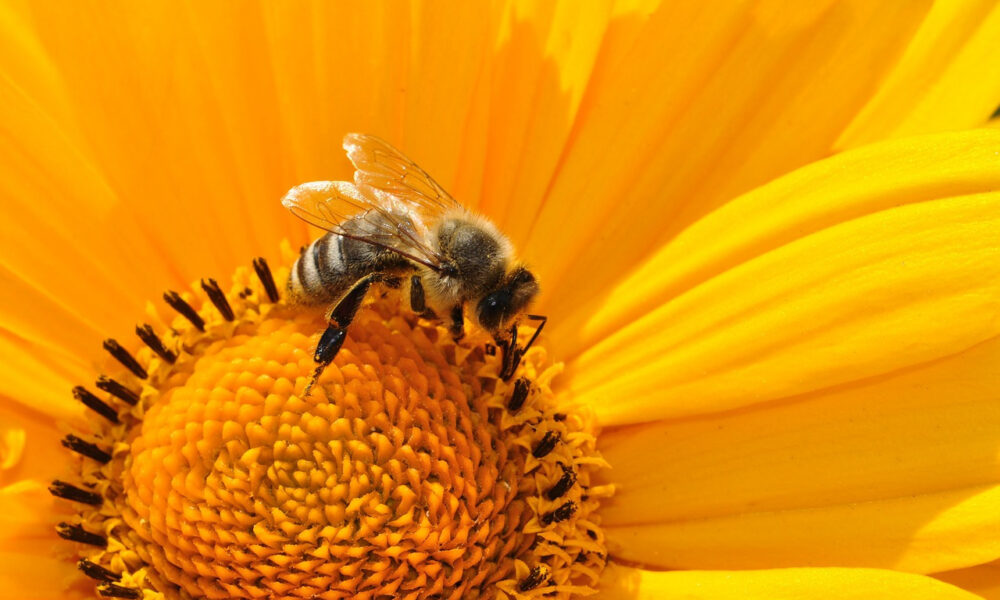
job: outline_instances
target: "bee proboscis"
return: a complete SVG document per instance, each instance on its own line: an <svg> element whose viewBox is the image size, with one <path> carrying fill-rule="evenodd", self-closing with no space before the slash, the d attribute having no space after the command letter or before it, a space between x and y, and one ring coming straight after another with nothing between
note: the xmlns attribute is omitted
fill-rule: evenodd
<svg viewBox="0 0 1000 600"><path fill-rule="evenodd" d="M451 333L456 340L463 336L466 304L471 306L472 319L492 336L503 352L500 377L508 380L546 322L546 317L524 313L540 289L533 273L514 257L513 245L492 222L467 210L416 164L386 142L374 136L352 133L344 137L343 146L355 168L354 181L317 181L294 186L281 201L294 215L327 232L305 248L293 267L288 285L293 301L314 305L332 305L329 322L316 348L314 358L318 364L314 380L338 353L346 338L347 330L371 285L408 286L412 311L427 316L446 315ZM517 346L517 324L522 315L541 323L523 349Z"/></svg>

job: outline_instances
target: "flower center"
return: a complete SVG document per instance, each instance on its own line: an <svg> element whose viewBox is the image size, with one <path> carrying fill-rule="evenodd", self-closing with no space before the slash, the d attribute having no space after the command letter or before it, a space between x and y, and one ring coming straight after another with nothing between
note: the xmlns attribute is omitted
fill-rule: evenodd
<svg viewBox="0 0 1000 600"><path fill-rule="evenodd" d="M81 570L101 581L101 595L136 598L151 593L167 598L419 598L568 597L593 590L606 558L596 508L609 489L589 485L593 471L603 465L585 417L560 409L548 385L559 366L545 366L544 348L531 349L510 382L499 379L500 357L487 351L484 337L474 333L455 343L445 328L407 313L392 292L364 307L351 326L346 343L308 395L303 393L316 367L311 355L325 323L320 312L281 302L263 261L258 263L259 284L245 269L236 274L231 294L224 294L213 281L203 285L209 301L197 311L177 294L168 300L181 313L160 336L149 327L138 330L147 346L133 356L116 343L105 344L127 372L98 381L107 398L78 387L75 394L96 413L93 440L70 435L64 443L79 454L78 484L54 482L52 492L84 506L78 523L60 525L61 536L81 543Z"/></svg>

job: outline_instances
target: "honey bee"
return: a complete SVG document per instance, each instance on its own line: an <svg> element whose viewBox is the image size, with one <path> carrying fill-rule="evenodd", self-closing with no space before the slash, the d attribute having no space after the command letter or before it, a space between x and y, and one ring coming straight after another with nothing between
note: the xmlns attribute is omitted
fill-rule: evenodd
<svg viewBox="0 0 1000 600"><path fill-rule="evenodd" d="M508 380L546 322L546 317L524 313L540 290L536 278L527 267L515 259L513 245L492 222L467 210L416 164L378 137L351 133L344 137L343 146L355 168L354 182L324 181L304 183L289 190L281 203L302 220L328 232L304 248L292 269L287 288L293 301L308 305L330 305L329 322L315 349L314 359L318 366L312 382L334 358L346 339L347 331L372 284L399 287L407 282L411 309L424 316L447 315L450 333L457 341L464 334L465 306L470 305L474 322L491 335L503 352L500 376ZM541 322L524 348L517 346L517 329L520 316Z"/></svg>

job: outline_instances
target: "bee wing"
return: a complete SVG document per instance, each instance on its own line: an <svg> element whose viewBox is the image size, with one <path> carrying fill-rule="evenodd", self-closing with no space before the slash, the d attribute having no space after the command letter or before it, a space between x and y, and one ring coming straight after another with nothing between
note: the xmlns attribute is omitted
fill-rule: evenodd
<svg viewBox="0 0 1000 600"><path fill-rule="evenodd" d="M386 142L376 137L364 134L352 133L344 137L343 146L356 169L355 182L359 187L369 186L388 193L400 200L409 204L426 216L433 217L451 209L460 207L459 203L452 197L420 167Z"/></svg>
<svg viewBox="0 0 1000 600"><path fill-rule="evenodd" d="M357 240L381 247L435 270L440 270L441 257L427 242L427 229L419 216L409 212L391 195L369 186L359 186L349 182L337 181L318 181L301 184L291 189L282 199L282 204L296 216L310 224L343 237ZM349 222L365 221L366 227L345 227Z"/></svg>

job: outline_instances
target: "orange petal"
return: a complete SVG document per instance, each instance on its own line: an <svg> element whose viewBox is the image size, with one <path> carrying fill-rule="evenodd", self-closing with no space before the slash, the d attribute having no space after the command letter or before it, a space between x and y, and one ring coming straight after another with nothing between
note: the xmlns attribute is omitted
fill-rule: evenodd
<svg viewBox="0 0 1000 600"><path fill-rule="evenodd" d="M879 90L851 124L837 143L837 148L851 148L882 139L980 126L987 121L1000 102L1000 6L993 0L953 0L936 2L901 59L888 76Z"/></svg>
<svg viewBox="0 0 1000 600"><path fill-rule="evenodd" d="M618 485L618 492L602 509L603 525L619 557L665 568L728 569L806 566L851 566L889 568L926 573L974 565L1000 557L1000 515L995 504L1000 497L1000 457L996 431L1000 431L995 372L1000 360L1000 337L960 354L931 364L770 405L745 410L606 430L600 437L601 451L613 467L606 477Z"/></svg>
<svg viewBox="0 0 1000 600"><path fill-rule="evenodd" d="M810 166L740 198L697 223L664 248L619 289L581 330L582 346L593 345L568 365L568 384L580 399L592 403L606 425L727 410L805 393L879 375L953 354L1000 333L1000 266L994 236L1000 221L1000 131L983 130L890 142L847 153Z"/></svg>
<svg viewBox="0 0 1000 600"><path fill-rule="evenodd" d="M995 600L1000 599L1000 563L996 562L989 563L963 569L933 574L935 578L974 593L987 600Z"/></svg>
<svg viewBox="0 0 1000 600"><path fill-rule="evenodd" d="M749 571L702 571L656 572L609 564L602 577L599 593L592 597L596 600L654 600L664 598L682 598L686 600L796 600L833 598L866 600L874 598L904 598L908 600L973 600L978 596L927 577L875 569L814 568Z"/></svg>

